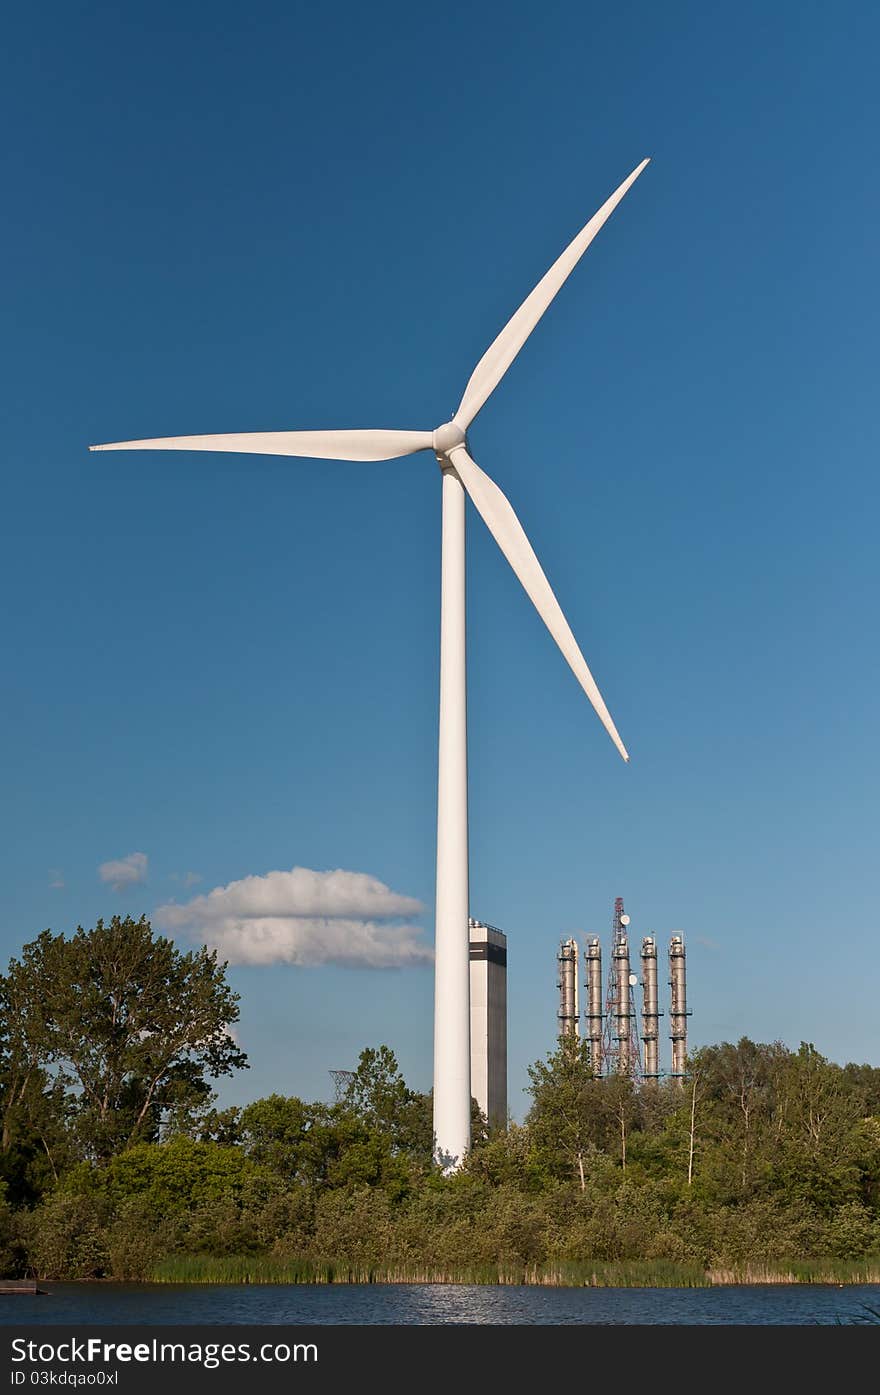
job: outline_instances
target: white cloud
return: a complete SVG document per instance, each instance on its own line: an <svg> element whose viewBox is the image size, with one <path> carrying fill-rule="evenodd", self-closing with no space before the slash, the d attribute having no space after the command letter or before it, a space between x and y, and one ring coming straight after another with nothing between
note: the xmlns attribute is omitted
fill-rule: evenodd
<svg viewBox="0 0 880 1395"><path fill-rule="evenodd" d="M180 931L217 949L220 957L234 964L260 964L287 963L303 967L331 963L352 967L403 967L430 962L433 952L422 940L422 929L408 921L424 909L419 901L395 892L368 874L339 870L320 872L296 866L289 871L274 871L262 876L251 876L214 889L184 904L169 903L158 908L153 918L164 931Z"/></svg>
<svg viewBox="0 0 880 1395"><path fill-rule="evenodd" d="M49 883L50 889L63 889L65 885L63 874L63 869L57 868L51 868L49 871Z"/></svg>
<svg viewBox="0 0 880 1395"><path fill-rule="evenodd" d="M116 890L132 884L145 881L147 876L148 860L147 855L141 852L133 852L121 859L108 861L101 864L98 869L98 873L101 880L106 883L111 883Z"/></svg>

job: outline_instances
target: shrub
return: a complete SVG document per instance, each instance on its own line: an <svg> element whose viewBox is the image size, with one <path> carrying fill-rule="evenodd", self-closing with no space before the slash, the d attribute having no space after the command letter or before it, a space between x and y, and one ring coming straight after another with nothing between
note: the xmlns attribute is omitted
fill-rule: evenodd
<svg viewBox="0 0 880 1395"><path fill-rule="evenodd" d="M83 1279L100 1277L107 1273L110 1263L106 1233L108 1207L98 1199L89 1196L55 1193L25 1218L22 1227L30 1265L38 1277L50 1279Z"/></svg>
<svg viewBox="0 0 880 1395"><path fill-rule="evenodd" d="M0 1278L13 1278L21 1276L24 1268L25 1256L15 1215L5 1201L0 1197Z"/></svg>
<svg viewBox="0 0 880 1395"><path fill-rule="evenodd" d="M112 1277L122 1280L149 1280L158 1262L181 1247L180 1227L171 1219L158 1219L151 1204L140 1198L130 1198L121 1204L108 1231L107 1244Z"/></svg>
<svg viewBox="0 0 880 1395"><path fill-rule="evenodd" d="M833 1256L845 1259L858 1259L877 1252L880 1247L880 1228L871 1213L858 1202L845 1205L837 1209L828 1227L829 1251Z"/></svg>

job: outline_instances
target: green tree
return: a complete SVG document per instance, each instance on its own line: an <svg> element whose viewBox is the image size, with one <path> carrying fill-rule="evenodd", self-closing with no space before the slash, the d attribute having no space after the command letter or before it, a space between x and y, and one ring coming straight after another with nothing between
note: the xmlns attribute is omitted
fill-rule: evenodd
<svg viewBox="0 0 880 1395"><path fill-rule="evenodd" d="M847 1086L857 1094L861 1102L861 1112L866 1116L880 1116L880 1068L866 1064L847 1063L842 1069L844 1080Z"/></svg>
<svg viewBox="0 0 880 1395"><path fill-rule="evenodd" d="M823 1057L811 1043L801 1043L797 1053L789 1053L777 1079L778 1117L778 1146L772 1174L775 1183L791 1201L805 1202L825 1212L858 1198L861 1180L860 1162L864 1153L865 1127L861 1114L862 1099L840 1068Z"/></svg>
<svg viewBox="0 0 880 1395"><path fill-rule="evenodd" d="M204 1105L212 1093L208 1081L248 1064L227 1029L238 1017L238 997L225 982L225 969L205 947L183 955L166 937L154 937L148 920L114 917L107 925L100 919L92 930L79 929L69 939L48 930L25 946L20 960L12 960L1 988L7 1008L8 1049L17 1077L45 1071L62 1091L75 1120L78 1139L86 1154L103 1159L137 1141L158 1138L163 1121Z"/></svg>
<svg viewBox="0 0 880 1395"><path fill-rule="evenodd" d="M250 1103L239 1114L239 1139L249 1155L291 1181L301 1176L306 1153L310 1151L308 1135L315 1121L315 1109L298 1098L275 1094Z"/></svg>
<svg viewBox="0 0 880 1395"><path fill-rule="evenodd" d="M106 1275L109 1265L107 1231L110 1213L108 1205L103 1198L84 1194L75 1194L59 1191L46 1198L38 1208L22 1216L22 1232L28 1255L28 1266L38 1278L59 1279L90 1279Z"/></svg>
<svg viewBox="0 0 880 1395"><path fill-rule="evenodd" d="M391 1132L379 1127L374 1116L365 1110L363 1115L343 1102L332 1106L321 1103L306 1103L296 1097L273 1095L250 1104L238 1113L236 1140L245 1156L270 1170L288 1186L317 1191L354 1186L383 1187L392 1195L400 1196L409 1191L413 1175L409 1156L402 1148L393 1146ZM217 1115L213 1136L219 1135L225 1128L225 1115Z"/></svg>
<svg viewBox="0 0 880 1395"><path fill-rule="evenodd" d="M604 1082L595 1078L589 1058L589 1042L576 1036L560 1036L555 1052L529 1068L530 1092L534 1101L527 1120L537 1148L545 1156L553 1176L570 1177L574 1172L579 1180L581 1191L585 1190L587 1160L596 1150L607 1121L607 1109L602 1094Z"/></svg>
<svg viewBox="0 0 880 1395"><path fill-rule="evenodd" d="M9 1200L14 1205L32 1205L54 1184L71 1160L70 1119L64 1088L41 1068L33 1044L12 1031L16 1000L7 981L0 977L0 1183L5 1183Z"/></svg>
<svg viewBox="0 0 880 1395"><path fill-rule="evenodd" d="M466 1168L469 1175L496 1186L511 1186L523 1191L538 1191L541 1187L540 1161L536 1158L531 1129L511 1122L505 1130L493 1131L481 1145L473 1149L466 1162Z"/></svg>
<svg viewBox="0 0 880 1395"><path fill-rule="evenodd" d="M5 1199L4 1186L0 1182L0 1278L16 1277L22 1272L24 1261L24 1250L20 1243L15 1214Z"/></svg>
<svg viewBox="0 0 880 1395"><path fill-rule="evenodd" d="M616 1075L599 1082L601 1093L593 1091L601 1108L598 1115L603 1125L603 1143L605 1150L610 1153L615 1145L624 1173L627 1168L627 1153L629 1134L639 1117L639 1103L631 1078ZM614 1136L614 1145L610 1140Z"/></svg>
<svg viewBox="0 0 880 1395"><path fill-rule="evenodd" d="M344 1102L368 1128L385 1136L394 1151L405 1151L429 1160L432 1150L432 1134L430 1120L430 1106L427 1097L411 1090L406 1084L393 1051L386 1044L376 1048L366 1048L361 1052L356 1070L346 1089Z"/></svg>
<svg viewBox="0 0 880 1395"><path fill-rule="evenodd" d="M701 1179L719 1200L741 1200L752 1195L760 1186L769 1166L779 1129L779 1080L790 1054L781 1044L759 1045L744 1036L736 1045L726 1042L698 1050L690 1060L690 1080L698 1076L700 1131L706 1149L701 1165Z"/></svg>

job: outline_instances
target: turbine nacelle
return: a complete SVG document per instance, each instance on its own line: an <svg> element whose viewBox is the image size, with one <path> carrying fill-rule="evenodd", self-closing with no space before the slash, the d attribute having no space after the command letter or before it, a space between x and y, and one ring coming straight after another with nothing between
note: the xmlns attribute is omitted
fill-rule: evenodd
<svg viewBox="0 0 880 1395"><path fill-rule="evenodd" d="M433 449L441 466L448 465L450 452L455 449L467 446L467 438L466 431L454 418L439 427L433 432L432 439Z"/></svg>

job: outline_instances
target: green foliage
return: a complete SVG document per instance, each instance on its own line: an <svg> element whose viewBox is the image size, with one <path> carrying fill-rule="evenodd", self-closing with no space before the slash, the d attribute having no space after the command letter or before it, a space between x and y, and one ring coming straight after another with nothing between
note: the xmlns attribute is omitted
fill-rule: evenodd
<svg viewBox="0 0 880 1395"><path fill-rule="evenodd" d="M3 1195L2 1185L0 1185L0 1278L11 1278L18 1277L23 1273L25 1254L20 1235L20 1229L15 1215Z"/></svg>
<svg viewBox="0 0 880 1395"><path fill-rule="evenodd" d="M238 1016L237 997L225 983L224 968L206 948L182 954L165 937L154 937L147 920L116 917L87 931L80 927L70 939L47 930L24 948L21 960L12 960L2 985L10 1084L4 1103L12 1128L27 1082L53 1080L68 1117L75 1121L75 1140L87 1154L104 1160L136 1140L155 1140L164 1121L173 1118L179 1124L211 1096L206 1077L216 1078L248 1064L227 1031ZM33 1128L37 1122L33 1102L27 1114Z"/></svg>
<svg viewBox="0 0 880 1395"><path fill-rule="evenodd" d="M71 1159L70 1114L63 1087L43 1070L24 1036L16 1030L16 1013L21 1005L13 982L0 976L0 1184L5 1186L8 1196L15 1205L31 1204L52 1186Z"/></svg>
<svg viewBox="0 0 880 1395"><path fill-rule="evenodd" d="M686 1081L636 1087L627 1079L593 1077L585 1043L568 1036L530 1070L531 1107L525 1125L489 1132L474 1105L474 1145L463 1169L448 1178L432 1165L431 1097L409 1089L388 1046L364 1050L344 1099L334 1106L275 1094L240 1108L212 1109L209 1079L245 1063L225 1029L237 1016L236 999L208 951L182 955L141 921L115 919L67 939L44 932L0 980L0 1273L32 1272L41 1277L270 1282L409 1280L659 1284L782 1278L829 1281L880 1274L880 1072L869 1066L836 1067L806 1042L794 1053L780 1044L720 1043L694 1053Z"/></svg>
<svg viewBox="0 0 880 1395"><path fill-rule="evenodd" d="M239 1140L248 1155L290 1180L296 1179L305 1165L309 1147L308 1132L314 1124L314 1112L299 1099L274 1094L251 1104L240 1112L238 1127Z"/></svg>
<svg viewBox="0 0 880 1395"><path fill-rule="evenodd" d="M154 1206L147 1197L131 1196L119 1202L114 1210L113 1219L107 1230L107 1250L110 1272L114 1278L122 1280L141 1280L148 1278L169 1252L174 1250L181 1237L171 1218L158 1215Z"/></svg>
<svg viewBox="0 0 880 1395"><path fill-rule="evenodd" d="M833 1256L847 1260L863 1258L880 1252L880 1219L861 1203L851 1202L839 1207L835 1212L828 1227L828 1250Z"/></svg>
<svg viewBox="0 0 880 1395"><path fill-rule="evenodd" d="M431 1146L430 1114L425 1105L426 1097L409 1090L400 1074L394 1054L386 1047L364 1050L344 1101L338 1105L308 1104L295 1097L273 1095L245 1107L234 1120L214 1118L209 1122L214 1136L233 1134L247 1155L290 1183L313 1188L380 1186L397 1200L407 1194L416 1176L429 1167Z"/></svg>
<svg viewBox="0 0 880 1395"><path fill-rule="evenodd" d="M361 1052L356 1070L346 1090L345 1103L370 1130L388 1139L394 1152L406 1152L428 1163L431 1157L433 1140L431 1116L427 1098L412 1091L406 1086L393 1051L383 1045L376 1049L367 1048Z"/></svg>
<svg viewBox="0 0 880 1395"><path fill-rule="evenodd" d="M639 1118L640 1104L630 1080L618 1077L597 1080L591 1067L588 1041L574 1036L560 1036L556 1052L529 1068L533 1104L528 1117L528 1124L538 1153L548 1176L560 1181L576 1176L582 1191L586 1189L588 1175L598 1153L618 1154L622 1168L626 1167L630 1132Z"/></svg>
<svg viewBox="0 0 880 1395"><path fill-rule="evenodd" d="M27 1251L29 1264L39 1277L50 1279L88 1279L100 1277L109 1272L110 1264L107 1240L108 1207L102 1199L86 1194L73 1195L59 1192L47 1198L38 1208L22 1217L22 1233Z"/></svg>
<svg viewBox="0 0 880 1395"><path fill-rule="evenodd" d="M263 1200L277 1188L277 1181L266 1169L251 1161L241 1149L196 1141L179 1135L164 1145L138 1144L113 1158L106 1164L73 1173L63 1185L65 1189L80 1188L85 1183L88 1189L105 1197L115 1207L136 1197L158 1217L192 1212L201 1207L216 1207L227 1201Z"/></svg>
<svg viewBox="0 0 880 1395"><path fill-rule="evenodd" d="M495 1186L510 1185L521 1191L540 1191L546 1179L541 1157L530 1129L511 1123L506 1130L491 1133L481 1145L475 1147L466 1161L465 1168L468 1174Z"/></svg>

